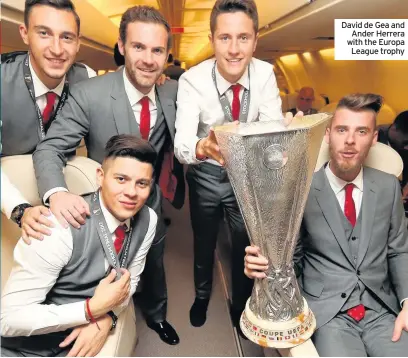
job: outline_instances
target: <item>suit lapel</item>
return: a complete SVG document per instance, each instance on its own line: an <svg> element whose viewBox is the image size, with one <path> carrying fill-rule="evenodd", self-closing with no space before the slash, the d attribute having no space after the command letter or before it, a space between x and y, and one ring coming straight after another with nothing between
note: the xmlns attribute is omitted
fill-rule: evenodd
<svg viewBox="0 0 408 358"><path fill-rule="evenodd" d="M168 128L173 142L174 142L175 132L175 106L174 101L168 98L164 95L163 86L156 86L156 91L157 99L160 103L161 108Z"/></svg>
<svg viewBox="0 0 408 358"><path fill-rule="evenodd" d="M339 214L337 199L329 183L324 171L324 166L316 173L316 177L314 190L317 202L321 210L323 215L334 235L344 254L350 263L353 265L351 258L351 253L348 241L345 235L345 230L342 223L341 217Z"/></svg>
<svg viewBox="0 0 408 358"><path fill-rule="evenodd" d="M134 117L132 109L130 106L129 100L125 90L123 78L123 73L124 69L123 69L115 73L116 78L113 84L111 95L112 107L114 119L117 128L118 134L135 134L141 136L135 128L131 126L131 121Z"/></svg>
<svg viewBox="0 0 408 358"><path fill-rule="evenodd" d="M365 168L363 170L363 187L362 212L362 218L361 239L359 244L357 264L357 268L360 266L367 252L371 237L377 201L377 187L374 181L369 178L369 169Z"/></svg>

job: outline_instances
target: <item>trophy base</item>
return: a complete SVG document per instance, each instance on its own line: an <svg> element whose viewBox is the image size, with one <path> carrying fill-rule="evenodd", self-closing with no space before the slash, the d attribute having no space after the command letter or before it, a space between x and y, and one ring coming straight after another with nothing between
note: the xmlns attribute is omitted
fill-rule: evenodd
<svg viewBox="0 0 408 358"><path fill-rule="evenodd" d="M246 304L245 310L242 314L240 321L240 327L242 331L248 339L257 344L264 347L281 348L291 348L300 345L309 339L312 335L316 328L316 321L313 313L309 308L305 299L303 297L304 303L304 310L301 314L289 321L283 322L273 322L257 318L249 308L249 298Z"/></svg>

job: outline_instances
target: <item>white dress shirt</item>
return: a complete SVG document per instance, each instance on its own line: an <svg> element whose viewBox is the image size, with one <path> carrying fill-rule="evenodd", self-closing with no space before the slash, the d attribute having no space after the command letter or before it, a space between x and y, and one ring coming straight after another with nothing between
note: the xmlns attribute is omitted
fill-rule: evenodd
<svg viewBox="0 0 408 358"><path fill-rule="evenodd" d="M19 191L10 181L5 173L1 172L1 211L9 218L10 218L12 211L16 206L28 202ZM29 60L29 67L31 72L36 100L37 104L42 114L47 102L46 97L46 93L53 92L57 94L58 99L55 100L54 109L55 109L62 93L65 81L65 76L59 84L54 89L50 89L40 80L31 64L30 58ZM89 78L96 77L96 72L89 67L85 65Z"/></svg>
<svg viewBox="0 0 408 358"><path fill-rule="evenodd" d="M354 188L352 194L355 206L356 214L356 219L358 218L360 211L362 202L363 194L363 166L355 179L351 182L347 182L335 176L330 167L330 163L325 167L325 172L330 185L336 197L344 214L345 196L345 186L350 183L354 184Z"/></svg>
<svg viewBox="0 0 408 358"><path fill-rule="evenodd" d="M15 262L3 292L1 306L1 336L26 336L44 334L61 331L87 323L85 316L85 301L81 301L62 305L43 305L47 294L51 290L58 278L61 270L67 265L72 256L73 240L70 228L64 229L53 215L51 219L55 226L50 237L46 237L44 241L32 240L31 246L26 244L20 239L14 251L14 258ZM131 297L135 291L145 264L147 254L155 235L157 220L157 216L153 210L149 208L150 221L146 236L136 255L127 268L130 272L131 282L129 296L123 303L114 310L117 316L127 306ZM121 223L106 209L100 196L101 208L114 243L115 237L114 231ZM105 258L105 270L110 266Z"/></svg>
<svg viewBox="0 0 408 358"><path fill-rule="evenodd" d="M175 145L175 154L182 163L191 164L197 164L202 161L196 159L196 145L199 140L208 136L211 127L227 123L220 101L219 96L212 77L212 70L214 66L215 60L211 59L203 62L184 73L180 78L178 88ZM283 119L281 107L281 102L272 64L253 58L249 66L249 78L247 69L237 83L242 85L240 92L240 100L246 87L250 89L250 102L247 122L275 120L279 121ZM221 96L225 92L231 106L233 95L230 83L223 78L215 65L218 90ZM219 165L216 161L209 159L211 163Z"/></svg>
<svg viewBox="0 0 408 358"><path fill-rule="evenodd" d="M150 120L150 129L149 138L156 123L157 119L157 111L155 90L155 86L153 86L149 93L145 95L135 88L131 83L128 78L125 70L123 71L124 83L125 91L127 95L135 117L137 123L140 127L140 119L142 107L140 101L143 97L147 96L149 98Z"/></svg>

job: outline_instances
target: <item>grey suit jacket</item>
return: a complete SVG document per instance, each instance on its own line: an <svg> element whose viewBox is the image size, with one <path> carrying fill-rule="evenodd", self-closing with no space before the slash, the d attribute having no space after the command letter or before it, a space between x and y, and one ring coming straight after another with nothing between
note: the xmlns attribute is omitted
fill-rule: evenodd
<svg viewBox="0 0 408 358"><path fill-rule="evenodd" d="M359 279L392 311L397 314L400 310L400 301L408 297L408 249L407 230L399 183L396 177L365 166L363 175L362 226L356 266L353 262L349 246L342 223L341 213L338 209L339 204L322 167L314 176L306 205L298 244L294 260L300 274L299 281L304 296L317 318L317 327L321 327L338 313L352 292Z"/></svg>
<svg viewBox="0 0 408 358"><path fill-rule="evenodd" d="M18 155L33 153L37 145L41 140L41 133L35 104L28 91L24 78L23 66L27 53L25 52L14 52L16 53L2 54L2 60L6 59L1 65L1 104L2 132L2 156ZM88 79L88 74L85 66L75 62L67 73L67 78L70 86L83 80Z"/></svg>
<svg viewBox="0 0 408 358"><path fill-rule="evenodd" d="M107 142L113 135L122 134L129 134L140 135L129 100L124 88L123 69L121 71L110 73L100 77L96 77L71 87L67 101L47 133L46 137L38 146L33 155L33 159L39 193L41 198L49 190L58 187L67 187L63 175L63 170L68 156L84 137L89 158L101 163L104 157L104 149ZM174 141L176 110L177 82L172 80L157 88L157 92L171 139ZM160 191L156 186L149 199L149 205L160 215L161 199Z"/></svg>

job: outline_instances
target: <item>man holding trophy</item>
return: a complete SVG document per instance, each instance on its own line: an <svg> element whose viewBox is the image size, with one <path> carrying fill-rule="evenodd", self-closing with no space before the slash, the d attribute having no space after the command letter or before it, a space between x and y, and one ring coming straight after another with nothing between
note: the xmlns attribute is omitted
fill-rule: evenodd
<svg viewBox="0 0 408 358"><path fill-rule="evenodd" d="M252 284L242 272L242 264L246 246L249 242L244 223L225 169L221 167L224 163L215 138L213 127L230 122L278 121L283 120L279 93L271 64L251 57L256 47L258 36L258 15L255 0L217 0L213 8L210 23L211 31L210 40L214 49L215 59L207 60L192 68L180 77L178 90L175 147L175 153L180 162L190 165L187 174L189 189L191 219L194 236L194 276L196 299L190 311L190 320L192 325L198 327L204 325L212 287L214 253L220 220L224 209L229 224L232 240L232 318L237 325L246 301L251 292Z"/></svg>
<svg viewBox="0 0 408 358"><path fill-rule="evenodd" d="M327 128L325 138L330 150L330 161L314 175L304 212L294 259L295 267L302 293L316 317L317 329L312 338L318 353L323 356L405 356L408 349L408 251L407 230L399 185L397 177L362 165L370 149L377 141L376 118L382 104L382 97L372 94L352 94L341 99L331 122ZM248 277L263 281L270 278L271 258L260 255L265 251L256 246L246 248L245 272Z"/></svg>

